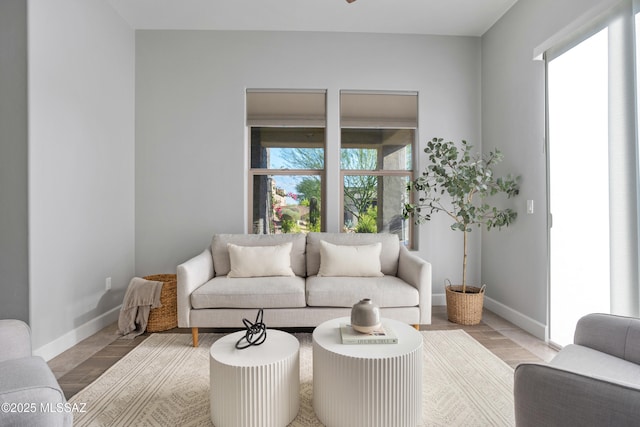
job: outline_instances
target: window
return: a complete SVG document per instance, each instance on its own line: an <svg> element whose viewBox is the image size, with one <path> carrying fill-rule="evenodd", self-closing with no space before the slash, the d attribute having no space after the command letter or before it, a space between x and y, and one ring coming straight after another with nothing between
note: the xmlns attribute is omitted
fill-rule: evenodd
<svg viewBox="0 0 640 427"><path fill-rule="evenodd" d="M293 233L325 230L325 199L331 199L333 228L339 226L343 232L388 232L397 234L404 244L410 245L412 225L402 217L402 209L409 196L406 187L413 174L414 149L417 132L417 94L413 92L365 92L343 91L340 95L340 137L327 142L326 91L263 90L247 89L247 119L249 147L249 229L254 233ZM326 147L340 153L340 160L326 169ZM325 179L327 170L331 170L330 180ZM325 188L327 180L333 183L331 188Z"/></svg>
<svg viewBox="0 0 640 427"><path fill-rule="evenodd" d="M249 188L251 232L259 234L292 233L322 230L322 219L325 131L325 92L247 91L247 120L250 130L250 175Z"/></svg>
<svg viewBox="0 0 640 427"><path fill-rule="evenodd" d="M381 93L345 92L341 93L341 169L342 195L341 204L343 213L342 224L343 231L368 233L385 232L397 234L402 242L409 245L411 234L411 223L402 217L402 207L408 199L407 184L412 178L413 164L413 149L416 137L417 115L417 95L413 93Z"/></svg>
<svg viewBox="0 0 640 427"><path fill-rule="evenodd" d="M411 129L341 129L341 166L343 178L343 227L344 231L373 233L381 231L398 234L403 241L408 240L408 221L402 218L402 207L407 200L408 195L406 188L411 176L412 149L415 131Z"/></svg>

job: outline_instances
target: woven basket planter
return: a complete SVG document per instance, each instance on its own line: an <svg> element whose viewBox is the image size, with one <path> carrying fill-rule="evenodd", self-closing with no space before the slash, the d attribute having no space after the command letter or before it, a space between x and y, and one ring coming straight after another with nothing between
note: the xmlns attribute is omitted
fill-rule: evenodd
<svg viewBox="0 0 640 427"><path fill-rule="evenodd" d="M449 320L455 323L463 325L475 325L479 324L482 318L483 300L486 286L479 287L466 286L466 293L462 293L462 285L449 285L445 287L446 293L447 315Z"/></svg>
<svg viewBox="0 0 640 427"><path fill-rule="evenodd" d="M150 310L146 331L149 332L158 332L163 331L177 327L177 276L174 274L163 274L161 275L153 275L144 277L146 280L163 282L160 299L161 306Z"/></svg>

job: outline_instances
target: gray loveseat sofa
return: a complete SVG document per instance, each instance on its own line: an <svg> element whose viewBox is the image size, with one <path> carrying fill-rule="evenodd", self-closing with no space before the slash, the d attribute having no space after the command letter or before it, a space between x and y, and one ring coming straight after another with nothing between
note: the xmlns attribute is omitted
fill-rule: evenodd
<svg viewBox="0 0 640 427"><path fill-rule="evenodd" d="M560 426L564 427L611 426L640 426L640 319L604 314L591 314L579 319L574 336L574 344L564 347L548 365L529 363L517 365L514 375L514 395L516 423L517 427Z"/></svg>
<svg viewBox="0 0 640 427"><path fill-rule="evenodd" d="M72 414L65 408L66 400L62 391L53 373L43 359L37 356L32 356L31 333L29 326L20 320L6 319L0 321L0 403L2 407L0 414L0 426L58 427L71 426L73 419Z"/></svg>
<svg viewBox="0 0 640 427"><path fill-rule="evenodd" d="M327 320L349 315L353 304L364 298L370 298L380 307L382 316L415 325L431 324L431 265L406 249L394 234L315 233L303 234L256 235L244 234L220 234L213 237L211 247L177 267L178 326L192 328L194 347L198 342L198 327L242 327L242 318L254 319L258 309L264 308L264 322L269 327L314 327ZM285 276L229 277L232 268L229 244L244 247L280 246L291 243L290 264L293 275ZM379 259L371 260L379 263L379 274L362 277L317 274L327 265L327 255L323 266L321 253L326 254L327 245L323 241L339 247L380 245ZM353 264L354 272L360 267Z"/></svg>

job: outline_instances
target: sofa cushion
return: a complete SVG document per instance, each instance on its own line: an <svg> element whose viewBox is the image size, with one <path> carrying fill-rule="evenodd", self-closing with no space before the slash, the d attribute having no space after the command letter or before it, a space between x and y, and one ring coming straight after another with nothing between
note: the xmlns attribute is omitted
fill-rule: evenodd
<svg viewBox="0 0 640 427"><path fill-rule="evenodd" d="M584 346L572 344L563 348L551 361L549 365L595 378L603 379L607 381L630 385L636 387L640 386L640 365L625 360Z"/></svg>
<svg viewBox="0 0 640 427"><path fill-rule="evenodd" d="M226 276L220 276L212 279L201 286L191 294L191 306L196 309L217 308L284 308L305 307L305 279L297 276L289 277L230 278Z"/></svg>
<svg viewBox="0 0 640 427"><path fill-rule="evenodd" d="M384 233L320 233L311 232L307 234L306 265L307 275L312 276L317 275L320 267L320 242L325 241L337 245L362 245L371 244L379 242L382 244L380 259L381 265L381 272L386 275L396 276L397 274L400 245L398 236L394 234Z"/></svg>
<svg viewBox="0 0 640 427"><path fill-rule="evenodd" d="M321 250L320 248L321 259L318 276L338 276L367 277L382 276L380 259L381 247L381 242L367 245L335 245L325 241L321 241Z"/></svg>
<svg viewBox="0 0 640 427"><path fill-rule="evenodd" d="M309 276L306 281L307 305L321 307L351 307L363 298L369 298L380 307L399 307L416 306L420 303L418 290L395 276L371 277L329 277Z"/></svg>
<svg viewBox="0 0 640 427"><path fill-rule="evenodd" d="M211 247L215 276L226 276L230 270L230 258L227 244L230 243L240 246L271 246L283 244L288 242L292 242L291 259L291 267L294 273L298 276L304 277L306 274L306 262L305 258L306 240L304 234L275 234L269 235L247 234L217 234L213 236Z"/></svg>
<svg viewBox="0 0 640 427"><path fill-rule="evenodd" d="M270 246L238 246L228 242L228 248L230 259L230 270L227 277L240 278L274 276L294 276L291 266L291 256L292 242L288 242L280 245Z"/></svg>

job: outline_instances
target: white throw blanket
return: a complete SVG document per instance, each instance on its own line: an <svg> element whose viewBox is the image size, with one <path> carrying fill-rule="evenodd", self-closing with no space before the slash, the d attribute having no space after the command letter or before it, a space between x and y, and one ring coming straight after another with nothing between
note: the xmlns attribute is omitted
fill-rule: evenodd
<svg viewBox="0 0 640 427"><path fill-rule="evenodd" d="M132 339L141 334L145 331L147 324L150 310L161 306L160 298L163 282L155 281L151 281L141 278L136 277L131 280L125 295L119 316L118 326L119 328L118 333L124 337Z"/></svg>

